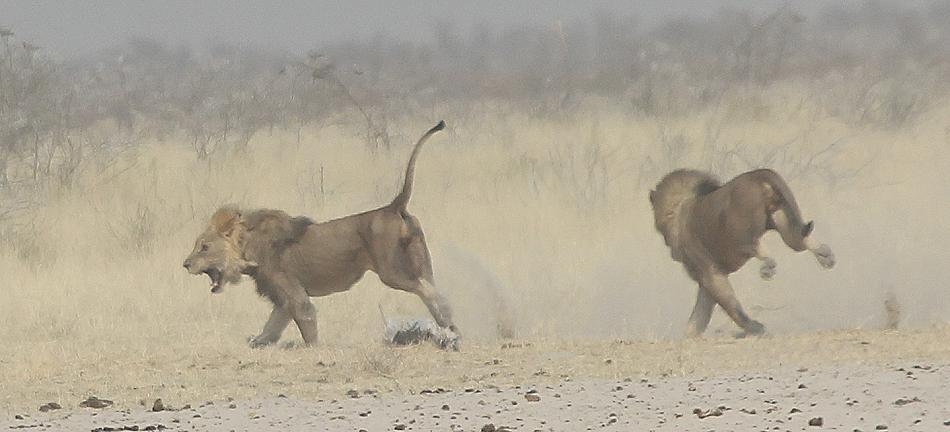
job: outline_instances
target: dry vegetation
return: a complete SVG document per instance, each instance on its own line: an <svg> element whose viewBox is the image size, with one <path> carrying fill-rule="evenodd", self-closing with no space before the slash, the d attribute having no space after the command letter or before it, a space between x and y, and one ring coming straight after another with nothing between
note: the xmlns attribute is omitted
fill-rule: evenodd
<svg viewBox="0 0 950 432"><path fill-rule="evenodd" d="M424 315L419 299L387 289L372 275L348 293L316 300L323 347L313 351L248 350L242 342L262 324L268 311L248 283L211 296L203 278L189 277L180 264L213 209L224 203L277 208L323 220L385 204L396 191L412 138L440 117L450 125L421 155L412 207L428 232L438 282L449 294L471 348L446 360L462 365L464 356L491 343L499 311L484 299L498 297L512 310L519 337L569 352L579 340L678 338L682 333L695 290L655 234L646 191L665 171L682 166L708 169L726 178L752 167L769 166L784 174L822 237L839 255L839 268L819 273L809 257L781 251L776 281L761 282L753 268L733 278L741 299L777 335L824 329L891 327L883 304L891 292L900 304L902 327L946 322L948 273L950 132L950 6L945 2L924 13L872 3L856 10L834 9L808 21L785 8L767 17L727 10L707 21L675 20L656 29L642 29L609 16L562 26L461 36L449 27L439 28L437 44L416 46L380 40L327 47L302 58L220 46L198 53L138 40L80 61L57 62L4 31L0 61L0 297L0 406L18 406L13 399L110 390L131 397L155 396L164 386L187 385L180 397L225 397L201 382L206 372L247 358L252 370L307 370L319 361L347 366L330 382L343 388L363 374L398 383L404 365L435 361L427 349L390 351L376 344L383 331L376 304L395 315ZM718 315L710 328L728 333L734 327ZM282 372L261 375L271 384L285 379ZM785 250L770 236L772 251Z"/></svg>

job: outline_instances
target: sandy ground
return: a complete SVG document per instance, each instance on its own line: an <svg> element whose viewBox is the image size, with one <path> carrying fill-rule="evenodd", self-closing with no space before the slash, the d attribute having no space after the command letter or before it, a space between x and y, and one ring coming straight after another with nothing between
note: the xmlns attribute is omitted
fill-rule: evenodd
<svg viewBox="0 0 950 432"><path fill-rule="evenodd" d="M286 368L281 377L260 369L223 366L206 374L207 386L187 400L170 389L163 400L166 410L152 413L154 399L136 400L137 390L96 395L116 403L103 409L79 408L79 393L71 396L74 400L16 399L5 398L14 407L3 420L10 429L67 430L321 430L335 431L430 430L473 431L483 430L554 431L599 430L716 431L775 430L916 430L923 431L950 430L950 345L946 344L948 328L898 332L845 331L739 340L713 338L697 341L555 343L539 341L517 343L512 346L470 346L460 353L444 353L425 347L397 348L379 347L380 352L397 352L405 361L392 371L374 374L345 365L346 354L338 354L339 364L325 364L325 349L291 350L279 357L317 360L310 368ZM179 383L173 370L181 365L170 365L168 370L152 371L168 377L163 386L169 389ZM64 408L41 413L36 408L47 402L58 402ZM239 389L252 386L254 394ZM339 375L326 371L340 368Z"/></svg>

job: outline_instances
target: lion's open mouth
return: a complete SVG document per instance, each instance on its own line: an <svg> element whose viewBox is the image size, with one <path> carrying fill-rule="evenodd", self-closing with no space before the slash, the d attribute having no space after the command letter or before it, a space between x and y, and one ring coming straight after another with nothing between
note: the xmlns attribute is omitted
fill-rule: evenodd
<svg viewBox="0 0 950 432"><path fill-rule="evenodd" d="M208 276L210 280L211 290L212 293L217 293L221 292L222 288L221 277L221 273L219 270L212 268L208 269L203 272Z"/></svg>

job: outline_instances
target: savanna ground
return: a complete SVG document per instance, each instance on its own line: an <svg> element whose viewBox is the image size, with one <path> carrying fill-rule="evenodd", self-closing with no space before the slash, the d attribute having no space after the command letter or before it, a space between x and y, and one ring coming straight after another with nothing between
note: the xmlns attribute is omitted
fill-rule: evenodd
<svg viewBox="0 0 950 432"><path fill-rule="evenodd" d="M329 88L355 88L349 102L329 91L302 91L311 79L263 84L254 67L214 59L244 54L216 53L205 72L221 80L179 80L200 106L183 108L185 123L176 124L145 103L156 94L123 87L105 101L130 101L130 117L83 117L56 97L10 101L26 89L58 88L10 84L10 69L0 79L0 132L4 135L0 264L0 411L11 425L67 430L159 423L169 428L218 430L293 427L335 430L434 429L477 430L489 423L525 430L573 430L624 425L661 430L773 428L799 430L819 416L828 428L869 430L887 423L896 430L937 430L950 416L944 388L950 357L947 326L950 195L950 105L944 80L947 58L859 61L823 69L807 37L793 40L783 72L761 77L751 72L780 69L749 51L746 70L724 66L702 80L703 62L739 58L689 55L704 31L736 28L729 21L678 41L662 34L636 35L646 54L624 57L645 63L616 95L606 96L574 69L547 64L529 69L554 75L537 95L503 95L505 82L485 80L487 97L438 99L445 89L424 87L417 95L387 96L385 79L361 88L357 77ZM418 298L386 288L370 273L348 293L316 299L321 343L312 349L249 349L244 339L260 330L270 310L248 281L212 296L206 278L190 276L180 265L214 209L224 204L278 208L321 221L387 204L399 186L412 141L440 118L449 126L422 150L410 209L422 222L432 251L437 283L450 299L465 339L461 352L442 352L428 346L395 348L384 345L379 305L392 317L426 317ZM655 232L647 191L667 171L681 167L705 168L725 178L765 165L784 175L820 239L834 248L839 265L823 272L808 254L792 254L773 233L764 239L780 265L774 281L762 281L753 262L731 279L747 310L770 329L768 337L736 340L734 325L717 312L704 340L681 339L696 290ZM242 102L199 92L233 92L232 81L262 92ZM115 70L149 77L149 62L130 55ZM270 92L288 91L301 106L268 108ZM77 406L93 394L116 403L102 412ZM565 46L564 65L570 65L574 34L569 28L553 36ZM494 330L501 319L513 326L516 338L501 341ZM248 112L290 116L254 125ZM145 413L159 397L172 411ZM38 414L39 405L56 401L64 409ZM312 66L314 87L331 72ZM719 408L722 414L700 419L693 411ZM17 109L36 114L28 122L12 118ZM23 68L12 75L32 83L38 79ZM153 56L164 53L146 44L138 49ZM920 41L919 57L937 49ZM599 77L612 85L610 63ZM724 70L741 72L739 78L715 76ZM228 75L251 74L250 85ZM284 340L300 340L292 325ZM418 405L425 418L408 418ZM459 87L479 80L460 76ZM534 389L541 401L524 399Z"/></svg>

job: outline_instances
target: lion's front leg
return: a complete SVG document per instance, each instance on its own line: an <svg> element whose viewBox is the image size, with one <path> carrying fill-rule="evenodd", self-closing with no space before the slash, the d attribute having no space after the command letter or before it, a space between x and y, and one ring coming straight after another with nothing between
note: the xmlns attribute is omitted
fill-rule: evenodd
<svg viewBox="0 0 950 432"><path fill-rule="evenodd" d="M699 286L696 302L692 313L689 318L687 326L687 337L693 338L701 336L708 326L711 319L712 313L716 303L710 294L701 286Z"/></svg>
<svg viewBox="0 0 950 432"><path fill-rule="evenodd" d="M317 330L316 310L306 290L301 284L281 273L270 275L269 289L277 298L275 303L280 304L285 311L296 324L306 346L312 346L316 344L318 335Z"/></svg>
<svg viewBox="0 0 950 432"><path fill-rule="evenodd" d="M747 334L754 335L759 335L764 333L765 329L764 325L748 316L744 310L736 296L732 287L728 280L728 276L710 269L706 274L702 275L700 285L723 309L732 320L744 330Z"/></svg>
<svg viewBox="0 0 950 432"><path fill-rule="evenodd" d="M823 268L828 269L832 268L836 263L834 253L828 245L818 242L810 236L805 239L805 244L808 249L815 257L818 262Z"/></svg>
<svg viewBox="0 0 950 432"><path fill-rule="evenodd" d="M263 347L277 342L280 338L284 330L289 324L292 316L283 308L275 305L271 313L260 334L249 338L248 343L253 348Z"/></svg>

